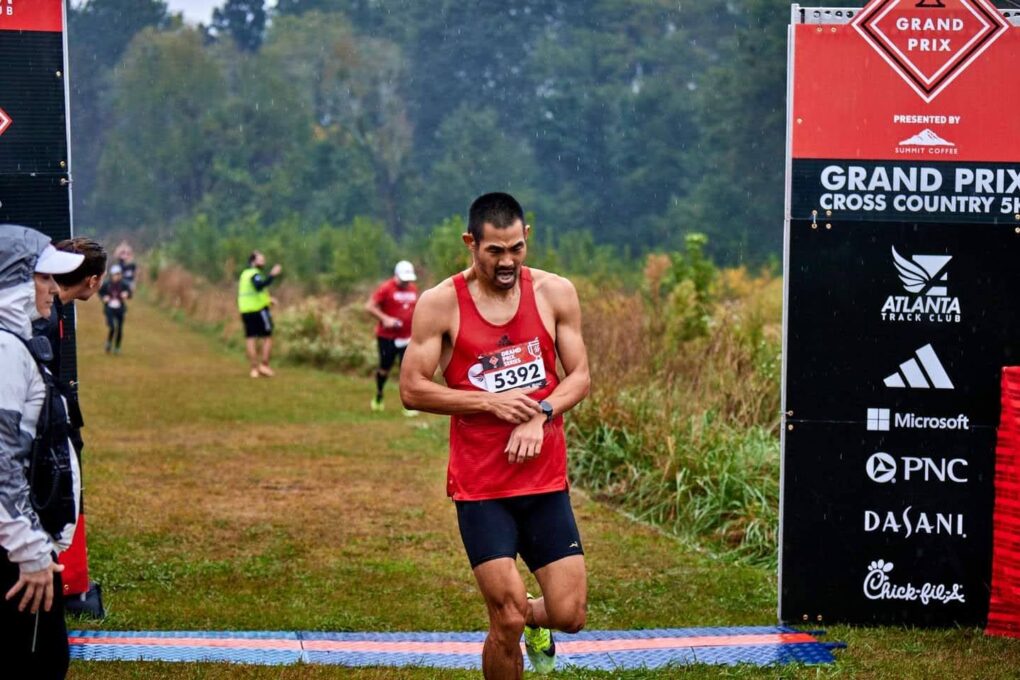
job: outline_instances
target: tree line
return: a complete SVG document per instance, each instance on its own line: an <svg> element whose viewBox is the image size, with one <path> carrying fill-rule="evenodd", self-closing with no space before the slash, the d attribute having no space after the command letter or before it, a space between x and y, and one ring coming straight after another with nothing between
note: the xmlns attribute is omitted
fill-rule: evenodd
<svg viewBox="0 0 1020 680"><path fill-rule="evenodd" d="M680 248L691 231L708 235L710 253L723 263L762 263L779 257L782 236L787 0L743 0L739 2L682 2L663 0L281 0L271 9L263 0L224 0L207 26L187 26L160 0L84 0L71 6L69 19L76 215L80 229L171 230L202 215L214 228L228 224L289 225L304 233L371 219L397 240L428 233L453 215L462 215L473 196L492 189L512 191L546 228L549 248L569 249L577 239L589 239L624 255Z"/></svg>

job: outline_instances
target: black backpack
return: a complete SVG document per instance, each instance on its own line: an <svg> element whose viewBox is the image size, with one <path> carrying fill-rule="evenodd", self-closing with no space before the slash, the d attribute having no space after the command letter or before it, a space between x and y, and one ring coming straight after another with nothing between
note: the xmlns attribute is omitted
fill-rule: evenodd
<svg viewBox="0 0 1020 680"><path fill-rule="evenodd" d="M40 520L43 529L52 536L57 536L67 525L74 524L77 518L72 461L73 452L68 442L70 427L64 402L51 374L45 366L53 357L51 345L46 337L35 337L28 341L5 328L0 330L15 336L26 346L35 361L45 385L45 394L30 455L28 477L31 503Z"/></svg>

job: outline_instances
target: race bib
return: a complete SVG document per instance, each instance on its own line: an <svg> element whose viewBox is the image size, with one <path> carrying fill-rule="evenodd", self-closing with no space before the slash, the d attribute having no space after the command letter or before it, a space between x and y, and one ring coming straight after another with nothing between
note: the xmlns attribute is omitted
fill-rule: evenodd
<svg viewBox="0 0 1020 680"><path fill-rule="evenodd" d="M397 349L406 348L410 342L410 338L398 338L394 340L394 345Z"/></svg>
<svg viewBox="0 0 1020 680"><path fill-rule="evenodd" d="M119 309L122 305L120 299L116 298L111 298L108 303L108 306L112 309Z"/></svg>
<svg viewBox="0 0 1020 680"><path fill-rule="evenodd" d="M503 348L489 354L479 356L480 365L476 365L474 382L487 391L495 393L515 389L540 387L546 385L546 372L539 341L536 337L535 340ZM476 370L480 367L480 376Z"/></svg>

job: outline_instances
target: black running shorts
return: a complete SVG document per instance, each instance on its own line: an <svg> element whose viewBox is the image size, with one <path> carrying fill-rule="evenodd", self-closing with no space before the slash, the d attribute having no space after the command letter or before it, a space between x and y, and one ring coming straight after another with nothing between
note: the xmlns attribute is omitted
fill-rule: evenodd
<svg viewBox="0 0 1020 680"><path fill-rule="evenodd" d="M269 308L265 308L257 312L245 313L241 314L245 332L245 337L252 338L270 337L272 335L273 325L270 313Z"/></svg>
<svg viewBox="0 0 1020 680"><path fill-rule="evenodd" d="M399 347L396 340L388 338L377 337L377 341L379 354L379 368L383 371L389 371L393 366L398 358L402 361L407 345L405 340Z"/></svg>
<svg viewBox="0 0 1020 680"><path fill-rule="evenodd" d="M518 553L532 572L565 557L584 554L567 491L553 493L478 501L457 501L456 505L461 536L472 568L492 559L507 557L516 559Z"/></svg>

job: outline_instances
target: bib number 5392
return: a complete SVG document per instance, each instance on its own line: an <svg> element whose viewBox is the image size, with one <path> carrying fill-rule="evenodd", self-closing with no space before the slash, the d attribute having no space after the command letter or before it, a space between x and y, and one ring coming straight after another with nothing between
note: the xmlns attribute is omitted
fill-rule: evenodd
<svg viewBox="0 0 1020 680"><path fill-rule="evenodd" d="M491 392L500 392L520 388L526 388L543 384L546 378L544 364L540 358L528 363L494 370L484 373L486 389Z"/></svg>

